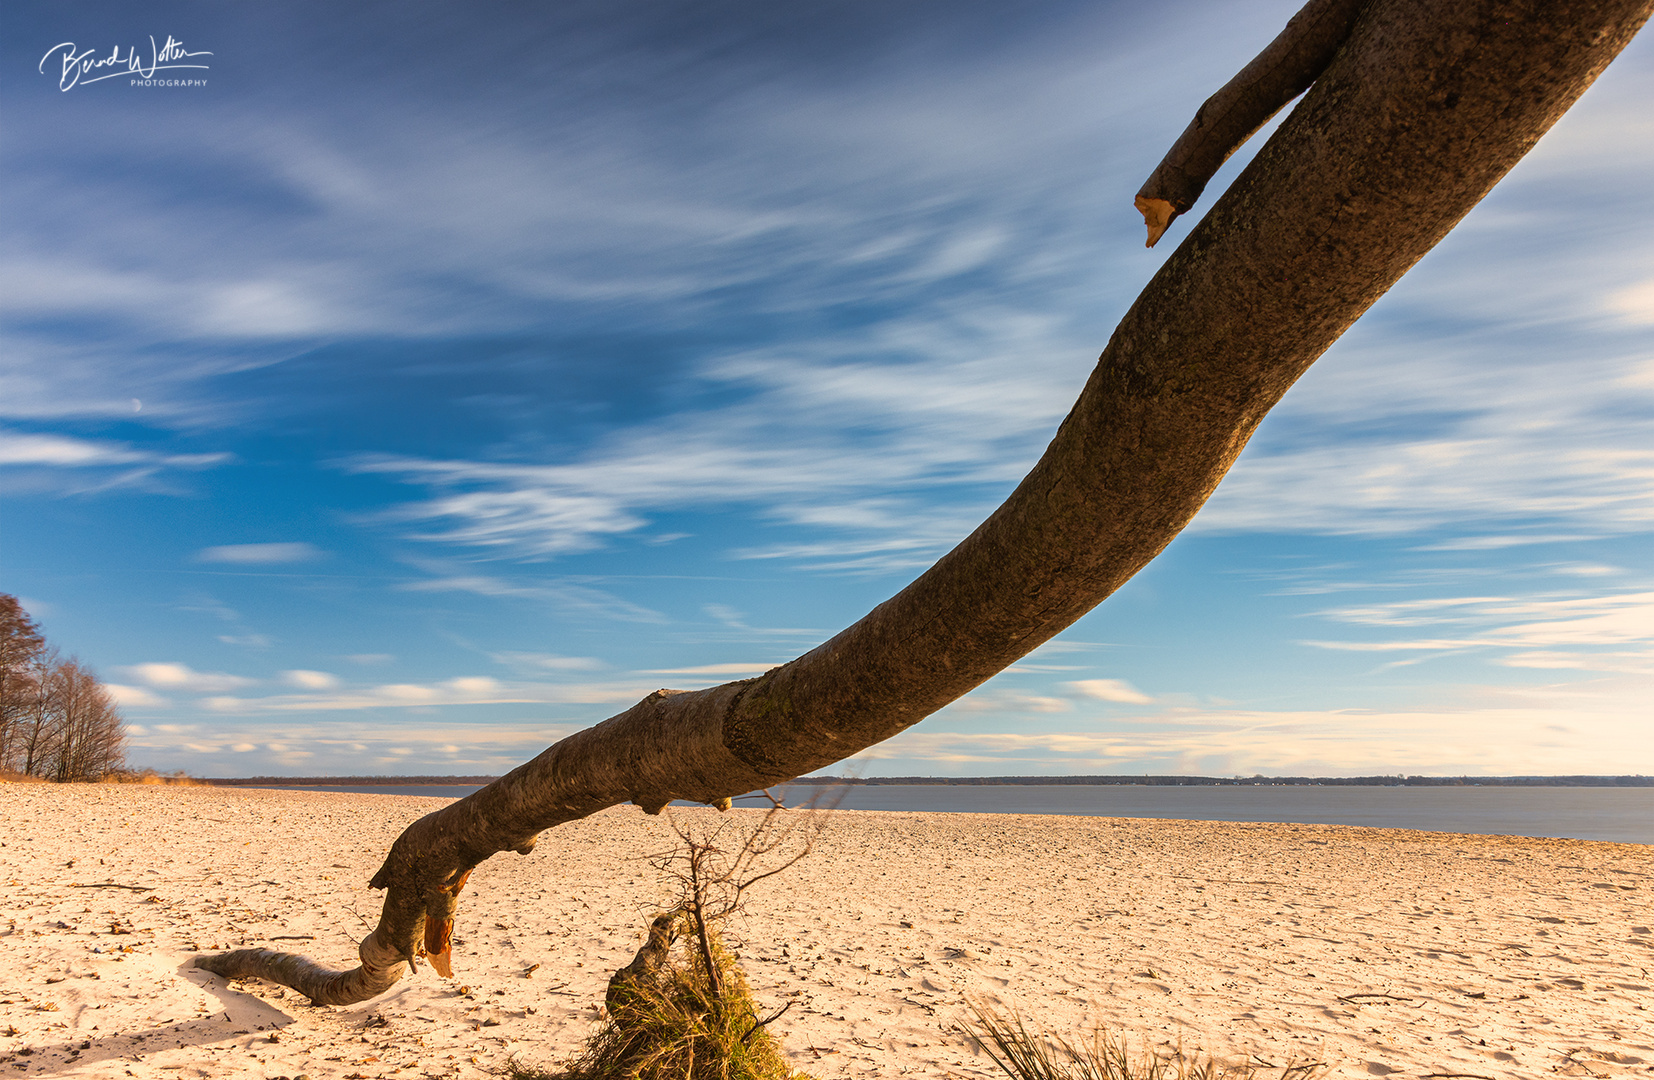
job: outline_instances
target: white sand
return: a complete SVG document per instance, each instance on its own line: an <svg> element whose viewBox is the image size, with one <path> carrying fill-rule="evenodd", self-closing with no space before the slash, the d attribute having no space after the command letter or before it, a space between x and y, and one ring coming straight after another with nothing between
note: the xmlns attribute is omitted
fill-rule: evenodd
<svg viewBox="0 0 1654 1080"><path fill-rule="evenodd" d="M1654 1075L1654 847L1317 826L1198 823L1070 817L838 812L813 856L759 888L729 933L762 1005L800 999L774 1027L795 1064L815 1076L998 1076L958 1030L967 994L999 1003L1064 1032L1094 1022L1235 1057L1326 1060L1333 1076L1468 1074L1491 1078ZM630 958L664 889L642 857L671 844L665 825L629 807L547 833L533 856L500 855L474 873L460 911L455 981L425 969L377 1000L349 1008L318 1008L268 983L233 987L190 966L196 950L274 944L344 967L377 915L379 896L365 885L400 828L445 800L224 789L0 784L0 1074L105 1077L485 1077L509 1059L546 1066L574 1051L589 1030L610 973Z"/></svg>

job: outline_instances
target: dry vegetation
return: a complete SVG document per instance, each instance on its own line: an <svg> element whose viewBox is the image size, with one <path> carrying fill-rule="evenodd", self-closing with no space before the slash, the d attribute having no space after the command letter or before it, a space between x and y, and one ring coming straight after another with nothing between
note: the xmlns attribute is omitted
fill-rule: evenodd
<svg viewBox="0 0 1654 1080"><path fill-rule="evenodd" d="M974 1021L969 1030L981 1048L1011 1080L1311 1080L1325 1072L1324 1062L1287 1062L1279 1065L1260 1061L1224 1062L1199 1051L1158 1054L1146 1044L1135 1054L1126 1035L1094 1026L1086 1039L1077 1043L1038 1028L1031 1030L1020 1015L1005 1016L979 1003L973 1003Z"/></svg>

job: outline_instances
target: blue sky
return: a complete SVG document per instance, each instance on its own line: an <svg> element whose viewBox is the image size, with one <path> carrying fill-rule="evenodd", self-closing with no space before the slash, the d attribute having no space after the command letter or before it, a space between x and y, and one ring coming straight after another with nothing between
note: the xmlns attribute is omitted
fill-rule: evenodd
<svg viewBox="0 0 1654 1080"><path fill-rule="evenodd" d="M788 660L864 614L972 529L1039 456L1118 318L1188 227L1146 252L1131 196L1201 101L1283 26L1293 3L983 3L170 4L16 2L0 48L0 200L0 584L114 687L132 727L133 762L203 775L498 772L659 687L707 686ZM1064 635L977 692L850 764L861 775L1092 773L1654 773L1654 124L1654 46L1645 34L1494 193L1318 364L1272 415L1200 517L1146 572ZM181 41L205 86L142 86L123 76L60 90L60 45L148 57L151 37Z"/></svg>

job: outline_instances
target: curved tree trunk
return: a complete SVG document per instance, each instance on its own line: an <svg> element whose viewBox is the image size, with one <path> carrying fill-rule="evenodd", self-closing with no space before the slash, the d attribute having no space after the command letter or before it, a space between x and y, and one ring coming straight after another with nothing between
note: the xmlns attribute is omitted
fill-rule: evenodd
<svg viewBox="0 0 1654 1080"><path fill-rule="evenodd" d="M380 923L362 946L364 968L331 973L299 958L252 949L197 960L222 975L262 974L329 1004L363 1000L385 989L421 951L446 973L455 900L469 870L500 850L530 851L539 831L630 800L653 814L674 797L712 803L827 766L898 733L980 684L1078 619L1148 563L1189 522L1233 462L1262 418L1312 362L1473 207L1579 96L1647 19L1653 0L1370 0L1295 111L1159 272L1125 316L1045 455L1006 502L968 538L900 593L830 641L764 676L694 692L658 691L619 716L577 733L475 794L411 825L397 841L371 884L388 890Z"/></svg>

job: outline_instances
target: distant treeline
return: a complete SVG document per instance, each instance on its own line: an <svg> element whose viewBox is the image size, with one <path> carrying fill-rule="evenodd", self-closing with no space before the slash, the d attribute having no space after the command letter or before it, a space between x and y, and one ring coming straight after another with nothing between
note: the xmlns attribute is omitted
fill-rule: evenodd
<svg viewBox="0 0 1654 1080"><path fill-rule="evenodd" d="M1286 777L1122 776L1094 775L1090 776L905 777L848 778L825 776L801 778L793 783L828 786L834 785L1061 786L1107 785L1144 786L1420 786L1589 787L1654 787L1654 776L1633 775L1611 776L1466 776L1448 777L1385 775L1357 777ZM205 783L228 786L448 786L485 785L498 777L489 776L353 776L349 777L266 777L205 779Z"/></svg>

